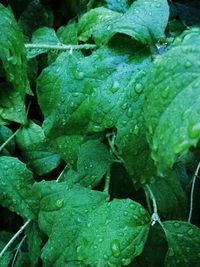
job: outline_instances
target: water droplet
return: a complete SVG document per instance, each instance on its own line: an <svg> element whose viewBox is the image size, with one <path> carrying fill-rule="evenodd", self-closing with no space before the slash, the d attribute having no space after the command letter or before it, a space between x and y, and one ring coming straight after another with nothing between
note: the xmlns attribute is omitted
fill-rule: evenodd
<svg viewBox="0 0 200 267"><path fill-rule="evenodd" d="M120 248L120 242L116 239L111 242L111 247L112 255L115 257L119 257L121 253Z"/></svg>
<svg viewBox="0 0 200 267"><path fill-rule="evenodd" d="M109 256L108 258L108 255L104 254L103 257L105 260L108 260Z"/></svg>
<svg viewBox="0 0 200 267"><path fill-rule="evenodd" d="M103 241L103 239L101 237L98 241L100 242L98 243L102 243Z"/></svg>
<svg viewBox="0 0 200 267"><path fill-rule="evenodd" d="M174 223L174 227L179 228L180 227L180 223L176 222Z"/></svg>
<svg viewBox="0 0 200 267"><path fill-rule="evenodd" d="M139 129L138 125L135 125L133 132L135 135L138 135L139 131Z"/></svg>
<svg viewBox="0 0 200 267"><path fill-rule="evenodd" d="M200 135L200 123L196 123L196 124L189 125L188 130L189 137L192 139L195 139L199 137Z"/></svg>
<svg viewBox="0 0 200 267"><path fill-rule="evenodd" d="M168 256L171 257L173 257L175 254L173 249L171 248L169 248L168 252Z"/></svg>
<svg viewBox="0 0 200 267"><path fill-rule="evenodd" d="M190 68L192 65L193 64L189 61L188 61L184 64L186 68Z"/></svg>
<svg viewBox="0 0 200 267"><path fill-rule="evenodd" d="M130 119L133 115L133 112L131 106L129 109L128 107L127 115Z"/></svg>
<svg viewBox="0 0 200 267"><path fill-rule="evenodd" d="M141 83L137 83L135 86L135 92L139 94L142 93L143 89L142 84Z"/></svg>
<svg viewBox="0 0 200 267"><path fill-rule="evenodd" d="M175 144L174 151L176 154L183 152L189 148L190 146L189 142L186 140L182 142L177 144L176 146Z"/></svg>
<svg viewBox="0 0 200 267"><path fill-rule="evenodd" d="M123 103L125 104L122 104L121 108L124 110L126 110L128 106L128 103Z"/></svg>
<svg viewBox="0 0 200 267"><path fill-rule="evenodd" d="M115 93L119 90L120 86L119 82L118 81L114 81L114 82L111 88L110 89L111 92L114 93Z"/></svg>
<svg viewBox="0 0 200 267"><path fill-rule="evenodd" d="M161 95L164 99L168 97L169 95L169 89L167 86L165 89L161 91Z"/></svg>
<svg viewBox="0 0 200 267"><path fill-rule="evenodd" d="M123 258L121 261L121 263L125 266L130 264L132 260L131 258Z"/></svg>
<svg viewBox="0 0 200 267"><path fill-rule="evenodd" d="M59 208L63 207L64 201L64 199L60 199L56 201L56 206Z"/></svg>
<svg viewBox="0 0 200 267"><path fill-rule="evenodd" d="M126 210L124 213L124 216L127 216L128 214L128 212Z"/></svg>
<svg viewBox="0 0 200 267"><path fill-rule="evenodd" d="M188 235L192 236L194 234L194 230L193 229L189 229L191 230L188 230Z"/></svg>

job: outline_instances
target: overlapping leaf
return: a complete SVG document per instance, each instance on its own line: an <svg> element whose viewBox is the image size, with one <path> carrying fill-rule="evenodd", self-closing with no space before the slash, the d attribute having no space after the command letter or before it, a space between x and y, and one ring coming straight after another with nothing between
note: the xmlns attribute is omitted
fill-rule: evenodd
<svg viewBox="0 0 200 267"><path fill-rule="evenodd" d="M200 56L199 41L199 30L190 30L180 42L180 38L170 50L155 61L155 66L146 82L146 87L149 92L145 106L144 105L146 122L149 130L148 136L151 145L153 158L161 171L165 170L173 165L178 156L187 152L190 147L196 145L200 137L200 113L199 104L200 96L199 61L195 60Z"/></svg>
<svg viewBox="0 0 200 267"><path fill-rule="evenodd" d="M11 12L2 5L0 3L0 26L1 30L0 41L0 56L1 62L3 66L8 83L0 83L0 98L1 102L0 107L0 124L4 124L8 121L13 121L21 123L24 123L26 118L24 102L25 93L28 88L28 83L26 69L27 71L27 66L26 62L24 45L23 36Z"/></svg>
<svg viewBox="0 0 200 267"><path fill-rule="evenodd" d="M106 194L88 189L78 186L74 186L69 188L66 182L61 183L51 182L44 182L34 185L34 190L39 200L39 224L42 230L47 233L49 239L43 250L42 256L45 267L52 263L56 266L60 266L68 262L77 260L83 262L83 264L92 264L103 267L109 261L116 266L127 265L131 260L142 252L148 232L150 220L149 215L141 205L130 200L114 200L110 203L106 202ZM93 231L96 233L94 237Z"/></svg>
<svg viewBox="0 0 200 267"><path fill-rule="evenodd" d="M164 31L168 21L169 14L169 10L167 1L163 1L159 0L153 1L147 0L149 1L136 0L129 8L124 15L120 13L102 7L91 10L82 17L79 23L79 28L80 40L87 41L91 36L97 44L104 44L108 42L116 33L120 33L131 36L136 40L142 43L151 45L157 40L164 37Z"/></svg>
<svg viewBox="0 0 200 267"><path fill-rule="evenodd" d="M17 213L22 216L29 218L34 218L33 207L33 202L31 199L31 190L33 182L32 173L27 169L25 165L16 158L4 156L0 157L0 204L5 207Z"/></svg>
<svg viewBox="0 0 200 267"><path fill-rule="evenodd" d="M27 164L33 171L39 175L42 175L51 171L57 167L60 163L60 156L54 152L45 136L42 128L38 125L32 121L29 121L29 123L18 131L16 141L18 145L22 152L22 155L24 159Z"/></svg>
<svg viewBox="0 0 200 267"><path fill-rule="evenodd" d="M165 259L165 263L166 267L186 267L190 266L197 267L199 266L200 256L199 248L200 246L200 229L193 225L187 222L179 221L167 221L163 223L168 243L168 251Z"/></svg>

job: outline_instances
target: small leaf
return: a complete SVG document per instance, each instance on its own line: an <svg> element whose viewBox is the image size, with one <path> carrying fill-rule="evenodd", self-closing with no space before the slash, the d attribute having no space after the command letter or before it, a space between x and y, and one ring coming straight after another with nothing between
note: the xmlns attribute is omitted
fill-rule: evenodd
<svg viewBox="0 0 200 267"><path fill-rule="evenodd" d="M51 171L57 167L60 163L60 159L59 155L54 152L46 138L43 131L41 127L33 122L34 121L29 121L27 125L21 128L18 132L16 137L16 141L19 147L22 152L22 155L25 161L30 168L39 175L42 175L47 173Z"/></svg>
<svg viewBox="0 0 200 267"><path fill-rule="evenodd" d="M41 44L52 45L59 45L60 43L60 42L54 30L55 29L44 27L37 29L33 34L32 36L31 43ZM50 50L47 48L30 48L32 49L28 49L27 56L28 59L30 59L39 55L43 53L46 53Z"/></svg>
<svg viewBox="0 0 200 267"><path fill-rule="evenodd" d="M33 213L32 208L33 203L30 198L32 185L33 184L32 173L27 169L25 165L16 158L4 156L0 157L0 204L5 207L15 212L23 217L30 218L34 217Z"/></svg>
<svg viewBox="0 0 200 267"><path fill-rule="evenodd" d="M193 225L187 222L179 221L167 221L163 223L168 243L168 251L165 259L165 263L166 267L190 267L188 266L198 267L200 260L200 253L199 249L200 245L200 229Z"/></svg>

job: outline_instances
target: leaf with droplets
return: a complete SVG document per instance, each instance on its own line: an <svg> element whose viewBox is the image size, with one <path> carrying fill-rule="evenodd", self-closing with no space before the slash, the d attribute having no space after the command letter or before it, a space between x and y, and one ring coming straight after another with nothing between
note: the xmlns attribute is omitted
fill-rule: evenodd
<svg viewBox="0 0 200 267"><path fill-rule="evenodd" d="M165 263L166 267L190 267L188 266L198 267L200 260L200 253L199 249L200 245L200 229L197 227L187 222L179 221L164 221L163 224L168 243L168 251L165 259Z"/></svg>
<svg viewBox="0 0 200 267"><path fill-rule="evenodd" d="M98 140L90 140L81 145L79 151L77 163L77 171L75 172L76 171L70 169L61 179L62 180L66 181L69 183L79 183L84 186L89 187L95 187L100 181L109 169L111 165L112 161L112 158L110 153L107 147Z"/></svg>
<svg viewBox="0 0 200 267"><path fill-rule="evenodd" d="M15 212L23 217L30 218L34 218L33 209L34 202L31 199L31 190L33 182L32 174L26 167L23 163L16 158L4 156L0 157L0 204L5 207L6 207L12 211Z"/></svg>
<svg viewBox="0 0 200 267"><path fill-rule="evenodd" d="M54 152L45 136L42 128L38 125L32 121L29 121L26 125L19 130L16 137L16 141L22 153L23 158L27 164L33 171L39 175L42 175L51 171L57 167L60 163L60 156L56 153Z"/></svg>
<svg viewBox="0 0 200 267"><path fill-rule="evenodd" d="M164 31L168 21L169 13L169 9L168 4L166 0L157 0L152 2L151 0L144 1L142 0L136 0L125 13L124 16L120 13L102 7L91 10L87 13L80 19L79 26L79 39L83 41L87 40L92 36L97 44L105 44L117 33L128 35L132 37L143 44L148 44L150 45L155 42L159 39L164 37Z"/></svg>
<svg viewBox="0 0 200 267"><path fill-rule="evenodd" d="M42 231L47 234L49 238L42 251L42 255L43 263L47 266L54 264L55 267L63 266L67 262L77 261L76 242L77 237L82 226L87 223L88 214L93 210L97 210L98 206L105 202L107 195L101 192L91 190L78 185L71 187L69 187L67 182L56 183L55 181L48 182L44 181L34 185L33 190L35 196L38 201L38 223Z"/></svg>
<svg viewBox="0 0 200 267"><path fill-rule="evenodd" d="M77 246L78 259L90 265L99 266L106 266L106 264L117 266L129 265L133 259L142 253L148 234L150 223L150 217L143 207L139 204L129 199L123 200L115 199L109 203L105 203L92 212L88 214L88 223L82 228L77 240Z"/></svg>
<svg viewBox="0 0 200 267"><path fill-rule="evenodd" d="M15 19L10 10L6 8L0 3L0 26L1 30L0 43L0 56L1 62L3 66L8 83L0 84L0 97L1 101L0 108L0 123L4 124L8 121L13 121L21 123L24 123L26 118L25 107L23 102L25 97L25 93L28 87L28 82L26 70L27 70L27 64L25 56L25 50L24 45L23 36Z"/></svg>
<svg viewBox="0 0 200 267"><path fill-rule="evenodd" d="M131 262L133 258L139 255L142 251L147 237L150 224L150 217L144 208L139 204L129 199L123 200L114 200L109 203L106 201L107 195L101 192L95 191L79 186L69 187L66 182L59 183L53 182L43 182L35 184L33 190L39 202L38 208L39 216L39 226L49 237L48 241L43 249L42 258L46 265L50 265L54 263L56 267L61 265L66 261L73 261L78 260L85 264L105 266L108 261L117 266L126 265Z"/></svg>
<svg viewBox="0 0 200 267"><path fill-rule="evenodd" d="M5 142L11 137L13 133L8 127L4 126L0 126L0 146ZM0 153L0 155L4 155L7 156L14 153L15 148L15 144L14 140L11 140L4 148Z"/></svg>
<svg viewBox="0 0 200 267"><path fill-rule="evenodd" d="M200 41L199 30L190 29L187 33L182 41L178 44L172 47L171 49L156 60L154 67L148 77L145 86L148 91L147 101L144 107L145 109L145 114L146 124L149 130L148 133L148 137L152 150L152 156L161 172L172 167L178 156L185 154L191 146L196 146L196 145L200 138L200 117L199 100L200 94L199 63L196 59L199 55L200 51L197 39Z"/></svg>

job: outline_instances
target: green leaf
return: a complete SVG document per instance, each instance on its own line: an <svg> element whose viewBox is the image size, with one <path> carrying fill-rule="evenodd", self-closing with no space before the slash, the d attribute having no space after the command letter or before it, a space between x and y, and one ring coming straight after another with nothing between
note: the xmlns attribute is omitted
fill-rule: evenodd
<svg viewBox="0 0 200 267"><path fill-rule="evenodd" d="M8 127L4 126L0 126L0 145L1 145L9 139L13 134L13 133ZM11 154L12 155L14 153L15 149L15 143L13 139L4 147L4 148L0 153L0 155L6 155L4 156L8 155L7 156Z"/></svg>
<svg viewBox="0 0 200 267"><path fill-rule="evenodd" d="M105 145L103 144L98 140L90 140L81 145L79 151L77 165L77 171L70 169L61 176L61 180L64 181L68 182L68 184L80 183L82 185L88 187L95 187L100 181L109 169L112 162L112 158L110 153Z"/></svg>
<svg viewBox="0 0 200 267"><path fill-rule="evenodd" d="M33 188L33 192L38 201L38 210L39 214L38 219L39 226L49 237L48 241L43 249L42 256L44 266L48 266L53 263L55 267L63 266L67 262L77 260L76 243L76 238L83 224L87 222L87 218L90 211L97 208L106 199L107 195L101 192L95 191L79 186L69 187L67 182L58 183L53 181L49 182L43 182L35 184Z"/></svg>
<svg viewBox="0 0 200 267"><path fill-rule="evenodd" d="M41 1L37 1L31 0L21 14L19 18L18 22L23 31L23 32L26 36L30 37L35 30L42 27L51 27L53 24L53 15L51 11L46 9L40 2Z"/></svg>
<svg viewBox="0 0 200 267"><path fill-rule="evenodd" d="M32 211L32 207L33 203L30 198L32 185L33 184L32 173L27 169L25 165L16 158L4 156L0 157L0 204L5 207L15 212L23 217L29 218L33 218L34 216Z"/></svg>
<svg viewBox="0 0 200 267"><path fill-rule="evenodd" d="M129 199L124 200L114 199L113 201L104 204L88 215L88 224L83 227L77 240L78 248L77 246L78 258L88 264L94 266L106 266L106 264L113 266L119 266L128 265L136 256L140 255L143 250L148 234L150 218L144 208L139 204Z"/></svg>
<svg viewBox="0 0 200 267"><path fill-rule="evenodd" d="M37 29L32 36L31 43L36 44L55 45L59 45L60 43L60 42L53 28L44 27ZM46 53L50 50L47 48L32 48L27 50L27 58L32 58L43 53Z"/></svg>
<svg viewBox="0 0 200 267"><path fill-rule="evenodd" d="M92 55L87 57L80 57L77 53L70 55L64 53L60 55L56 61L43 71L38 80L38 100L45 116L44 127L45 132L51 139L61 135L68 135L84 133L85 132L90 134L103 131L110 128L116 127L118 131L117 136L117 146L129 172L132 175L134 171L138 169L137 165L132 164L136 157L135 153L144 151L144 149L140 149L147 146L144 128L144 121L140 118L144 99L144 95L141 89L146 75L146 72L151 63L148 49L143 49L137 45L134 50L132 47L135 43L130 41L126 38L118 38L108 47L104 47L92 53ZM135 179L140 180L141 168ZM46 92L49 92L49 98L47 104L46 96ZM147 154L145 151L145 157L149 157L149 149ZM117 43L121 43L119 47L115 46ZM127 45L125 51L123 45ZM142 135L138 134L140 129ZM130 139L133 144L130 146ZM64 68L60 68L60 63ZM64 73L67 68L68 72ZM142 161L138 160L138 164ZM53 89L51 84L54 84ZM139 139L136 139L137 135Z"/></svg>
<svg viewBox="0 0 200 267"><path fill-rule="evenodd" d="M29 121L27 125L21 128L18 132L16 136L16 141L22 153L23 158L27 164L33 171L39 175L42 175L47 173L51 171L57 167L60 163L60 156L54 152L44 134L43 129L32 121Z"/></svg>
<svg viewBox="0 0 200 267"><path fill-rule="evenodd" d="M200 255L199 249L200 245L200 229L193 225L187 222L179 221L167 221L163 223L168 243L168 251L165 259L165 263L166 267L190 267L188 266L199 267Z"/></svg>
<svg viewBox="0 0 200 267"><path fill-rule="evenodd" d="M149 215L141 205L131 200L114 200L108 204L106 201L106 194L78 186L68 187L67 183L46 182L42 182L34 185L34 191L39 200L39 226L49 237L48 241L43 249L42 256L45 266L51 265L53 261L56 266L63 266L63 262L78 260L86 264L90 264L93 266L104 266L109 261L119 266L130 263L132 259L142 252L148 233L150 221ZM124 237L126 241L124 244Z"/></svg>
<svg viewBox="0 0 200 267"><path fill-rule="evenodd" d="M124 13L128 10L131 1L129 0L119 0L121 1L115 0L101 0L102 4L104 4L104 6L111 10L119 12Z"/></svg>
<svg viewBox="0 0 200 267"><path fill-rule="evenodd" d="M73 22L66 25L67 26L62 26L58 29L56 33L61 43L68 44L77 44L78 42L78 27L77 23Z"/></svg>
<svg viewBox="0 0 200 267"><path fill-rule="evenodd" d="M0 3L0 27L2 30L0 38L0 59L2 64L5 71L6 77L9 83L0 84L0 97L1 101L0 108L0 123L2 124L8 121L14 121L20 123L24 123L26 116L24 102L25 93L29 85L28 86L27 73L26 75L27 65L25 55L23 36L11 12L2 5Z"/></svg>
<svg viewBox="0 0 200 267"><path fill-rule="evenodd" d="M97 140L90 140L83 144L80 148L80 150L77 163L77 171L79 175L79 180L81 177L80 183L84 186L89 186L93 187L97 185L102 178L104 174L108 171L112 162L112 158L106 146L99 141Z"/></svg>
<svg viewBox="0 0 200 267"><path fill-rule="evenodd" d="M41 253L42 239L42 234L40 230L38 228L37 224L34 222L32 222L26 232L28 248L28 252L30 260L31 266L31 267L38 266L38 261L40 257Z"/></svg>
<svg viewBox="0 0 200 267"><path fill-rule="evenodd" d="M157 58L153 68L146 82L146 87L149 93L145 107L145 117L147 126L149 130L148 135L152 150L152 156L161 172L165 171L167 168L171 168L177 157L186 153L190 147L196 145L200 136L199 98L199 88L200 84L199 73L199 63L196 59L199 55L200 51L199 46L199 31L193 30L189 30L183 40L178 39L177 45L173 46L168 52Z"/></svg>
<svg viewBox="0 0 200 267"><path fill-rule="evenodd" d="M171 219L185 219L187 214L187 209L186 211L187 204L187 200L186 195L182 188L178 177L174 172L170 172L166 177L158 177L154 183L149 185L155 197L158 208L158 211L161 216L166 219L166 218Z"/></svg>
<svg viewBox="0 0 200 267"><path fill-rule="evenodd" d="M79 23L79 28L80 40L85 41L89 39L91 35L97 44L104 44L108 42L116 33L121 33L129 36L142 43L151 45L160 39L164 37L164 32L167 25L169 14L169 9L168 4L166 0L146 1L140 0L136 0L130 7L124 15L121 14L102 7L91 10L82 17Z"/></svg>
<svg viewBox="0 0 200 267"><path fill-rule="evenodd" d="M74 166L77 160L79 151L81 145L84 141L84 136L80 135L76 134L78 135L64 135L51 140L51 144L54 149L60 156L60 157L71 165Z"/></svg>

